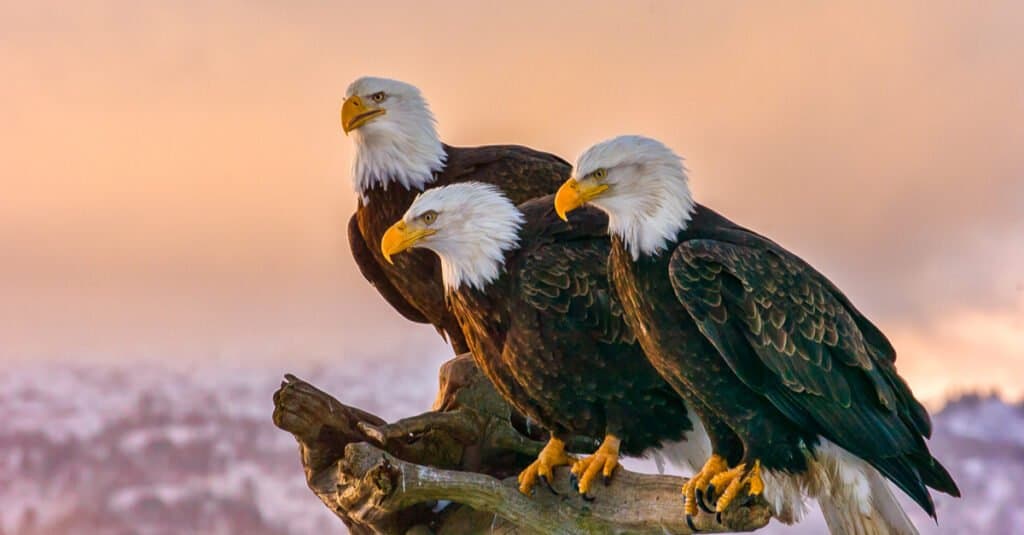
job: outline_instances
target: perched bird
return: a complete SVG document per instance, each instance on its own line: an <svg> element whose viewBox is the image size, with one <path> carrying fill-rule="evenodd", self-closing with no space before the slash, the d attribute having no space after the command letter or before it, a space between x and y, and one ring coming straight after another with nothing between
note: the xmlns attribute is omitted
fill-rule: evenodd
<svg viewBox="0 0 1024 535"><path fill-rule="evenodd" d="M683 399L652 368L622 316L622 310L610 286L607 271L608 240L606 216L596 210L585 210L570 226L555 215L551 195L516 206L494 185L469 182L431 189L419 195L402 218L384 233L380 248L386 259L410 248L431 250L440 260L444 284L453 313L458 318L478 366L511 405L546 428L552 436L535 462L520 474L520 490L528 494L538 477L547 482L554 467L571 463L564 446L567 435L605 436L595 453L572 466L579 479L579 491L585 495L599 474L607 481L618 464L619 455L635 455L687 439L683 445L676 444L676 460L689 459L697 467L711 451L700 427L695 431Z"/></svg>
<svg viewBox="0 0 1024 535"><path fill-rule="evenodd" d="M348 87L341 111L341 123L346 134L352 134L357 148L353 173L354 186L359 196L358 206L348 225L348 235L352 253L362 274L399 313L412 322L433 324L449 341L457 354L468 350L455 318L446 308L441 281L441 272L436 256L420 250L404 256L393 266L384 262L378 244L388 226L402 216L416 195L426 188L468 181L478 181L497 185L516 203L553 192L568 176L572 166L554 155L519 146L506 145L462 148L443 145L437 134L434 117L419 90L410 84L385 78L364 77L356 80Z"/></svg>
<svg viewBox="0 0 1024 535"><path fill-rule="evenodd" d="M887 477L934 517L935 509L927 487L959 497L956 483L929 451L924 440L931 433L930 417L895 369L895 351L886 338L833 283L793 253L692 200L682 160L661 142L638 136L623 136L595 145L580 155L574 174L559 190L554 205L561 216L587 203L607 213L612 243L608 269L626 316L652 364L683 395L705 425L714 453L685 489L687 515L695 514L704 497L720 512L742 494L763 495L781 521L794 522L802 515L804 494L817 498L832 533L917 533L885 482Z"/></svg>

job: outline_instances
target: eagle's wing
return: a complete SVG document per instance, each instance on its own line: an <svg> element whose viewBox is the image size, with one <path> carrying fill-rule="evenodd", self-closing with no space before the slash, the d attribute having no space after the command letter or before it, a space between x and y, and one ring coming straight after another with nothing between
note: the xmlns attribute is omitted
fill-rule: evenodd
<svg viewBox="0 0 1024 535"><path fill-rule="evenodd" d="M489 183L498 186L513 203L519 204L535 198L553 193L571 175L571 164L555 155L516 145L494 145L468 148L446 147L448 158L445 169L442 174L445 184L470 180Z"/></svg>
<svg viewBox="0 0 1024 535"><path fill-rule="evenodd" d="M404 317L410 321L418 323L429 323L428 319L415 307L404 298L393 285L367 245L359 228L357 215L353 214L348 225L348 238L352 254L360 271L366 280L375 287L382 297L397 311Z"/></svg>
<svg viewBox="0 0 1024 535"><path fill-rule="evenodd" d="M674 291L703 333L745 385L762 394L794 423L825 437L875 465L928 510L933 509L923 483L942 490L953 482L928 452L922 437L930 434L929 416L894 369L891 345L871 342L880 334L872 325L866 336L860 325L866 321L825 277L804 262L771 242L746 235L742 242L696 239L682 242L672 254L669 271Z"/></svg>
<svg viewBox="0 0 1024 535"><path fill-rule="evenodd" d="M582 336L605 344L634 343L636 338L625 322L624 314L607 277L607 257L610 250L610 243L607 237L607 217L600 211L589 208L576 212L571 222L561 221L555 213L552 196L548 195L520 205L528 221L523 234L534 236L531 247L521 255L520 265L516 266L518 287L525 302L556 321L545 327L551 332L560 336Z"/></svg>
<svg viewBox="0 0 1024 535"><path fill-rule="evenodd" d="M574 399L578 408L614 399L629 388L623 388L623 381L636 380L641 374L631 371L631 367L648 365L639 347L629 348L636 340L624 317L607 275L607 256L611 248L606 233L606 217L599 211L588 209L586 214L575 213L571 225L560 220L554 212L553 197L548 196L520 206L526 216L527 223L521 231L527 245L510 261L509 272L514 274L511 290L517 297L509 311L511 323L507 334L511 345L545 348L542 353L532 351L507 354L515 361L508 365L524 382L550 385L542 391L530 391L534 404L545 418L569 429L589 427L598 413L566 411L565 399Z"/></svg>
<svg viewBox="0 0 1024 535"><path fill-rule="evenodd" d="M546 313L553 313L554 321L545 326L547 330L564 337L576 335L589 337L604 344L634 343L635 338L625 321L622 309L607 281L606 271L602 270L580 269L581 265L605 265L608 249L572 245L561 248L559 255L536 254L526 258L519 279L520 287L524 300L537 310Z"/></svg>

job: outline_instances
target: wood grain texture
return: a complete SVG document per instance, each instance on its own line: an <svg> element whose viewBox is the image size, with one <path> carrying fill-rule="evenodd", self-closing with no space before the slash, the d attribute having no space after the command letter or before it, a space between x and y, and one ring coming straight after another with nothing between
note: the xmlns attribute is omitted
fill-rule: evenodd
<svg viewBox="0 0 1024 535"><path fill-rule="evenodd" d="M540 486L532 497L518 493L514 476L539 452L541 437L523 435L513 424L515 416L465 354L446 363L441 369L441 389L433 411L388 424L374 415L346 405L308 383L289 375L275 394L274 423L295 436L309 487L355 534L444 534L453 533L558 534L589 533L692 534L683 515L680 491L684 478L617 472L611 484L592 490L593 501L585 500L573 491L567 468L558 470L552 492ZM742 503L722 514L721 523L712 515L703 513L693 521L701 532L753 531L768 523L770 514L764 502ZM437 502L453 502L442 509Z"/></svg>

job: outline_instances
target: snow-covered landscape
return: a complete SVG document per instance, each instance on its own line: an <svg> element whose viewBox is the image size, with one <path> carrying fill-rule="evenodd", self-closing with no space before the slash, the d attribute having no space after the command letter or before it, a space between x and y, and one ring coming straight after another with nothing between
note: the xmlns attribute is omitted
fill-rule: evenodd
<svg viewBox="0 0 1024 535"><path fill-rule="evenodd" d="M267 364L253 367L220 363L172 367L150 364L59 365L54 363L22 364L0 373L0 410L5 415L0 432L0 535L247 533L251 535L271 534L344 533L344 526L306 488L294 438L272 426L272 395L285 371L294 372L343 400L391 419L423 410L432 402L436 385L434 363L425 361L413 365L385 366L369 361L333 366L300 365L283 370ZM1010 533L1024 525L1024 514L1016 503L1016 491L1024 477L1024 405L1009 404L989 395L965 395L949 402L934 416L936 432L930 445L956 477L966 497L959 501L938 495L939 526L910 504L908 509L923 533ZM798 528L773 524L765 533L820 533L824 525L814 513Z"/></svg>

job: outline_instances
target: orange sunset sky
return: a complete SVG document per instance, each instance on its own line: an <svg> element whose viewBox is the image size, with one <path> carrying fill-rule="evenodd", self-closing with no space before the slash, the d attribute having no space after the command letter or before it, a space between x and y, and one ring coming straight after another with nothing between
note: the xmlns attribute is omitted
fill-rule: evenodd
<svg viewBox="0 0 1024 535"><path fill-rule="evenodd" d="M1019 2L563 2L397 2L137 1L0 2L0 362L7 366L38 359L130 361L235 359L286 367L292 361L376 358L394 365L412 365L412 357L446 351L431 328L406 323L386 306L356 272L348 251L344 226L355 205L349 172L354 149L338 125L338 111L347 83L364 73L399 78L419 85L433 106L443 138L451 144L521 143L573 159L591 143L625 132L659 137L686 157L697 199L788 246L830 276L896 343L901 371L925 400L936 400L949 391L994 386L1013 399L1024 395L1024 6Z"/></svg>

